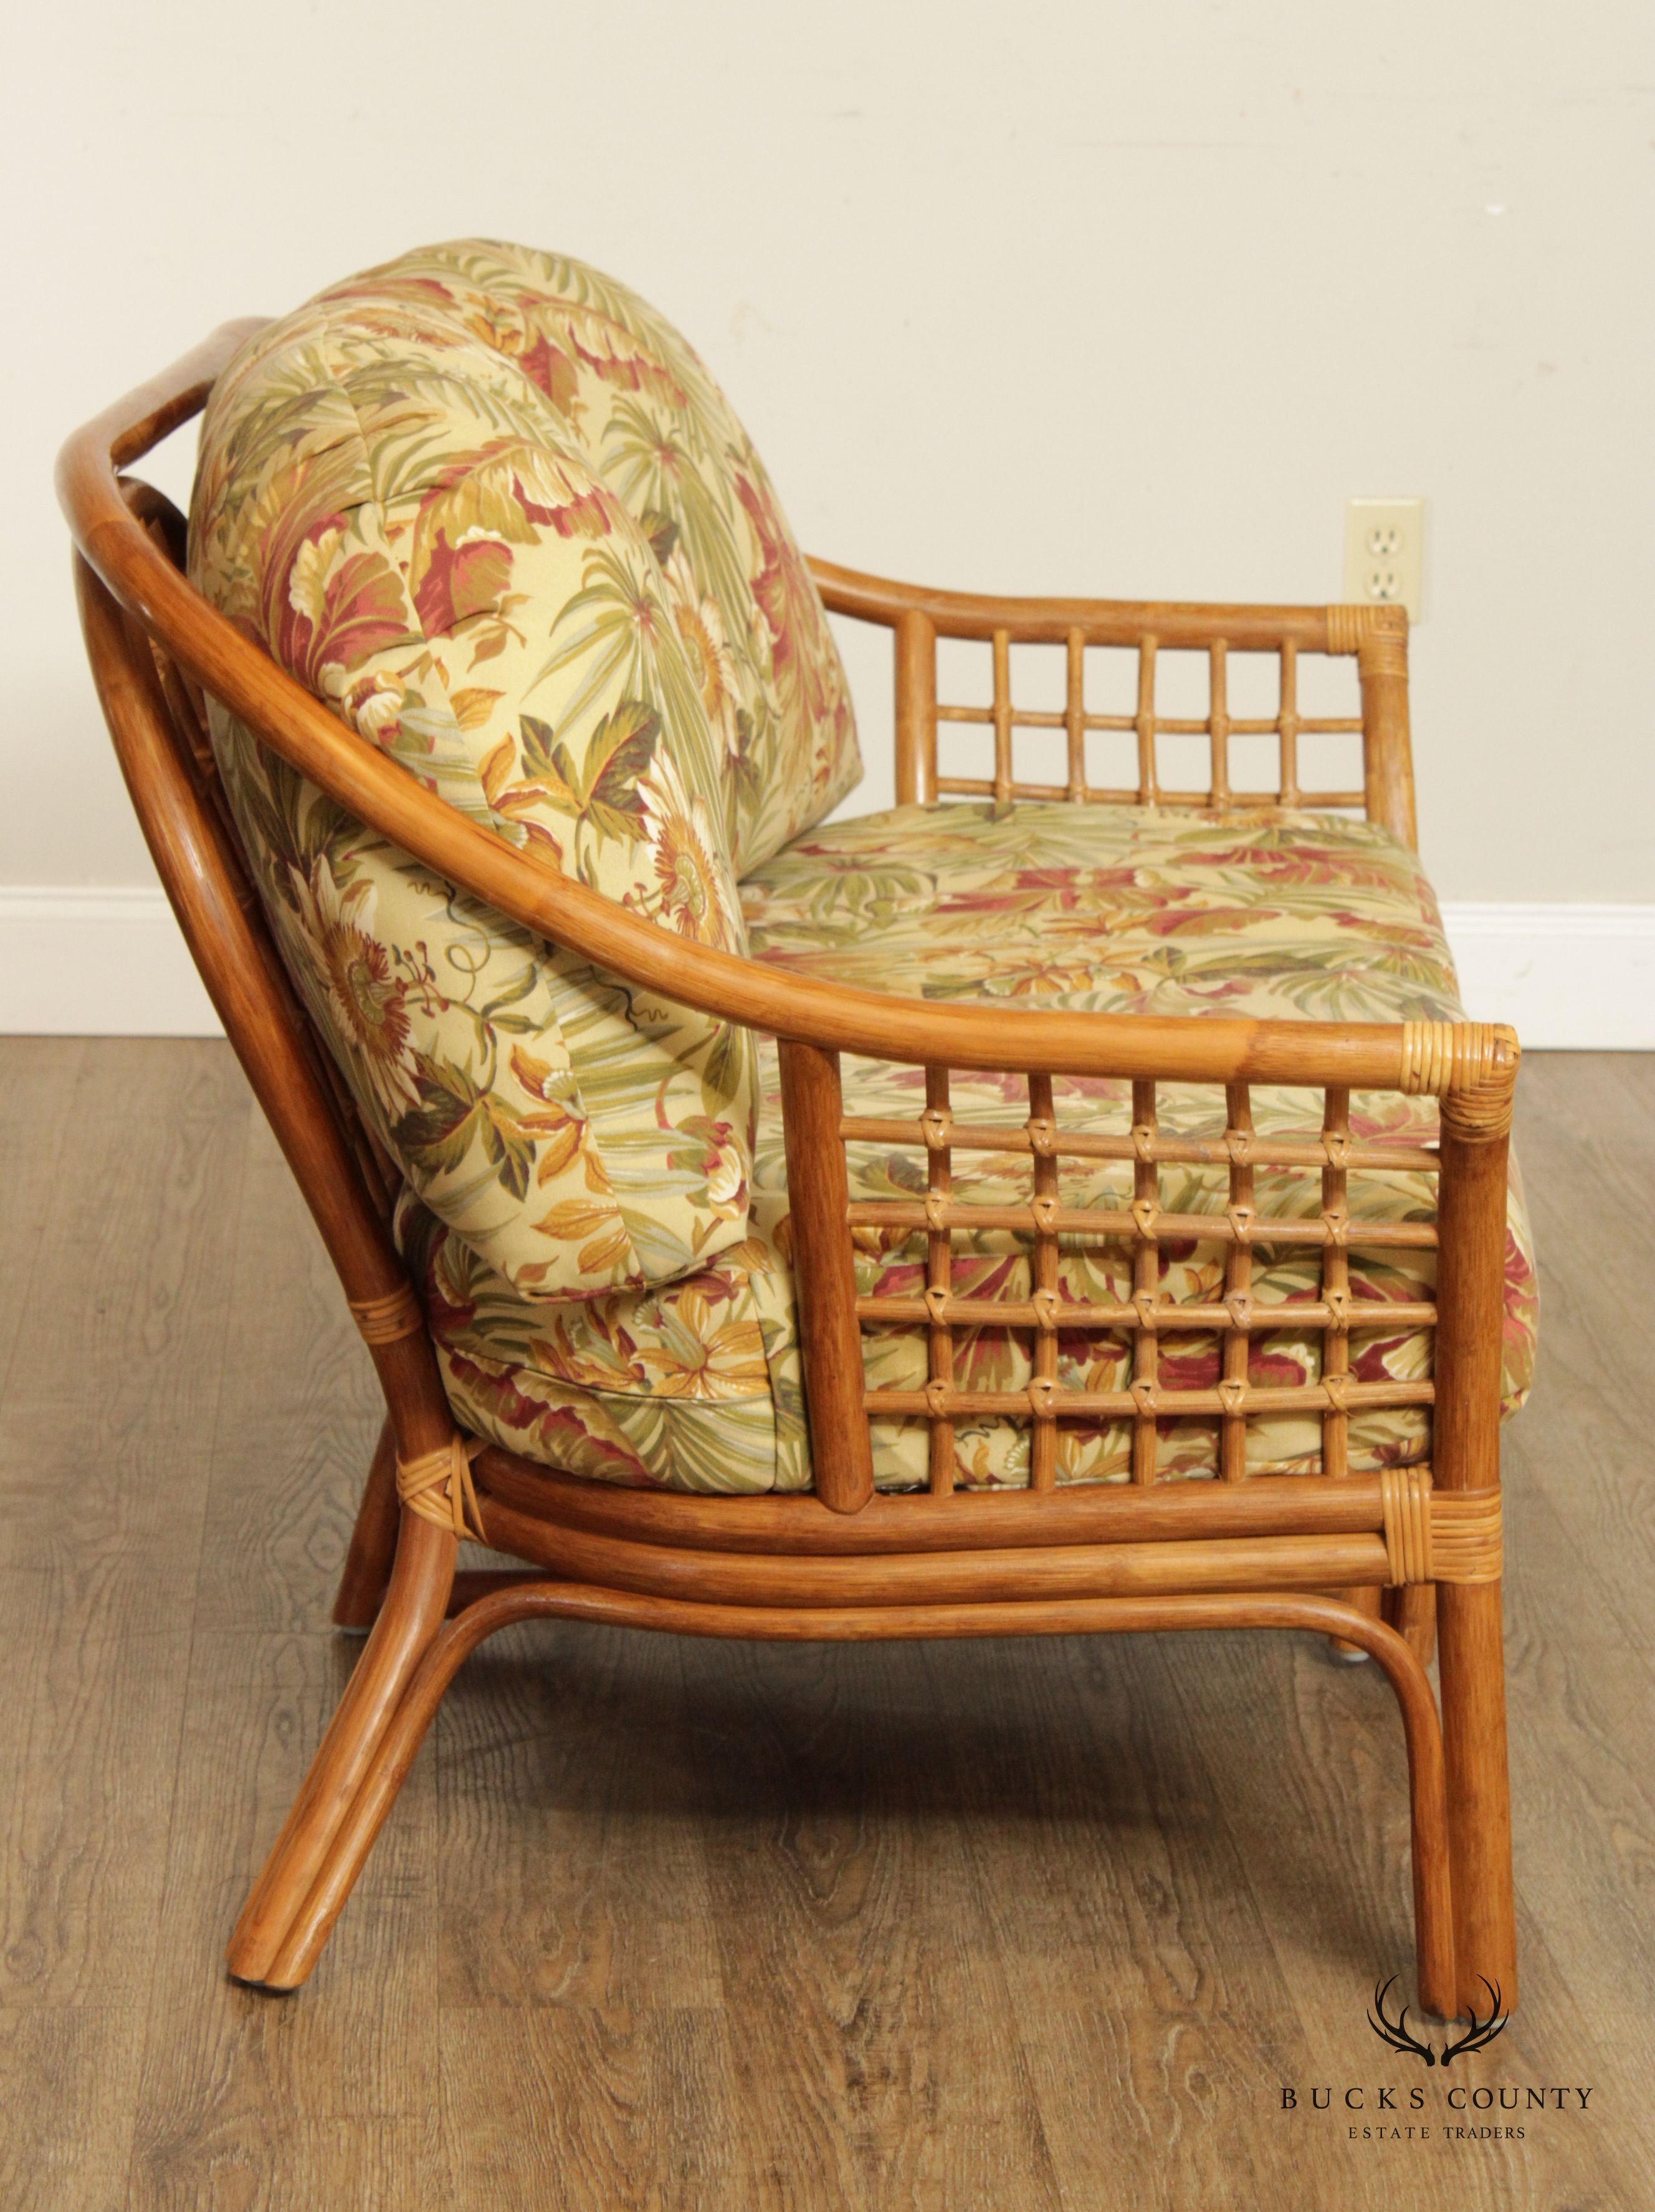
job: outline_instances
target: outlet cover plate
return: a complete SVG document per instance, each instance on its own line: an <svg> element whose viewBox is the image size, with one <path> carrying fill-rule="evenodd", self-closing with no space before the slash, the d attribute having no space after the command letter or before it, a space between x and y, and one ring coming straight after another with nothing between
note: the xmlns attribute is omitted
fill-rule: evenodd
<svg viewBox="0 0 1655 2212"><path fill-rule="evenodd" d="M1422 620L1425 502L1423 497L1361 497L1349 499L1345 512L1343 599L1354 604L1402 604L1413 624Z"/></svg>

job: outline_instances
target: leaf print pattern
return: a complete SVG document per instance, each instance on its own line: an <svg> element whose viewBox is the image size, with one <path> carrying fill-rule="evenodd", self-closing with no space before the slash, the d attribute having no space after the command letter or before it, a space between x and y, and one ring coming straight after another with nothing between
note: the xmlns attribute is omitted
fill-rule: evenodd
<svg viewBox="0 0 1655 2212"><path fill-rule="evenodd" d="M1460 1012L1434 899L1411 855L1365 823L1046 805L916 807L815 831L861 769L844 677L812 581L756 455L697 356L635 295L576 261L476 240L421 250L333 289L252 341L218 382L204 422L191 526L191 576L244 633L449 805L670 931L805 972L924 997L1182 1014L1214 1011L1325 1019L1454 1018ZM625 985L505 921L354 822L215 707L213 741L280 949L375 1133L403 1171L397 1231L425 1288L447 1390L467 1427L591 1479L729 1493L809 1486L773 1048L742 1030ZM1361 1248L1360 1222L1427 1212L1428 1181L1397 1173L1353 1179L1352 1294L1375 1311L1350 1342L1359 1379L1428 1372L1428 1339L1385 1325L1378 1309L1429 1285L1431 1255ZM1505 1400L1519 1404L1532 1372L1537 1295L1515 1165L1506 1277ZM1028 1294L1030 1254L1014 1232L979 1233L956 1248L955 1288L984 1298ZM983 1420L957 1426L959 1479L981 1486L1028 1481L1027 1426ZM1353 1414L1351 1463L1369 1468L1426 1455L1429 1420L1418 1408ZM1125 1424L1063 1422L1059 1480L1124 1480L1131 1451ZM1027 1340L990 1327L961 1334L956 1369L967 1387L1020 1388L1029 1377ZM1130 1291L1126 1251L1073 1238L1059 1262L1064 1299L1114 1299ZM910 1295L924 1284L923 1239L858 1234L859 1288ZM919 1071L846 1061L851 1111L912 1119L924 1100ZM1199 1238L1161 1248L1162 1296L1209 1303L1222 1288L1223 1248ZM1127 1372L1123 1339L1059 1331L1059 1377L1069 1387L1118 1388ZM858 1143L849 1162L858 1196L912 1195L924 1183L917 1151ZM1249 1428L1256 1472L1316 1467L1317 1423L1276 1417ZM888 1490L925 1482L924 1425L875 1424L876 1480ZM1313 1381L1322 1340L1287 1322L1252 1350L1256 1380ZM1125 1129L1131 1101L1119 1084L1058 1083L1058 1116L1076 1128ZM1027 1197L1027 1158L959 1154L955 1188L985 1204ZM904 1388L924 1378L919 1332L876 1328L864 1339L870 1380ZM1315 1257L1281 1246L1257 1254L1255 1296L1290 1302L1315 1297ZM1357 1132L1429 1139L1433 1103L1378 1094L1352 1102ZM1215 1422L1163 1423L1161 1472L1195 1478L1215 1472ZM955 1115L1021 1120L1021 1084L986 1073L955 1078ZM1161 1371L1175 1385L1208 1388L1219 1373L1215 1339L1168 1337ZM1127 1194L1118 1164L1064 1163L1065 1202L1114 1206ZM1163 1203L1189 1214L1222 1211L1222 1177L1195 1168L1164 1171ZM1222 1102L1192 1086L1167 1085L1162 1119L1191 1132L1222 1127ZM1261 1088L1252 1103L1261 1130L1306 1127L1315 1102ZM1315 1177L1260 1171L1261 1204L1314 1214Z"/></svg>
<svg viewBox="0 0 1655 2212"><path fill-rule="evenodd" d="M900 809L807 834L742 886L754 953L797 970L934 999L991 997L1110 1010L1383 1021L1463 1018L1435 902L1413 855L1374 826L1326 815L1224 820L1126 807L944 805ZM764 1046L749 1235L678 1285L567 1304L550 1325L410 1199L399 1214L399 1237L424 1285L447 1388L465 1425L529 1455L603 1480L720 1492L802 1489L810 1482L791 1277L779 1086L773 1047ZM1358 1380L1414 1379L1429 1373L1429 1337L1384 1325L1376 1308L1429 1293L1434 1255L1361 1246L1358 1229L1349 1254L1351 1296L1375 1316L1350 1335L1350 1368ZM1504 1407L1520 1406L1532 1377L1537 1303L1531 1240L1513 1162L1506 1288ZM1025 1298L1032 1288L1028 1242L1009 1232L979 1232L955 1244L955 1288L961 1297ZM979 1419L956 1429L957 1476L968 1486L1027 1483L1028 1425ZM1413 1462L1429 1455L1428 1414L1412 1407L1361 1410L1349 1423L1353 1468ZM1126 1480L1131 1445L1125 1423L1064 1421L1058 1429L1058 1480ZM924 1237L857 1234L857 1286L864 1294L918 1296L926 1280ZM957 1333L956 1373L966 1388L1021 1389L1031 1376L1026 1336L987 1328ZM925 1101L922 1071L846 1059L846 1109L871 1117L916 1119ZM1060 1259L1060 1296L1070 1302L1131 1298L1131 1253L1070 1240ZM1251 1472L1316 1472L1321 1439L1315 1419L1277 1416L1249 1424ZM853 1198L913 1197L924 1188L918 1150L857 1142L848 1149ZM1065 1388L1117 1390L1129 1376L1125 1339L1060 1330L1059 1377ZM1162 1245L1161 1295L1188 1304L1222 1298L1224 1247L1198 1241ZM1350 1179L1355 1221L1424 1218L1434 1205L1430 1178L1389 1171ZM1375 1092L1352 1100L1357 1136L1428 1143L1437 1133L1434 1101ZM1253 1342L1252 1379L1290 1386L1319 1378L1321 1334L1285 1327ZM1074 1078L1053 1086L1060 1123L1123 1133L1132 1118L1127 1085ZM925 1486L928 1440L923 1422L874 1423L876 1481L884 1490ZM1021 1204L1029 1192L1027 1158L955 1153L955 1192L978 1204ZM867 1377L876 1387L922 1388L927 1369L919 1331L865 1330ZM1262 1301L1313 1301L1319 1279L1314 1253L1283 1245L1257 1252L1253 1294ZM951 1096L956 1117L1019 1122L1028 1109L1020 1079L956 1072ZM1161 1425L1159 1470L1175 1478L1215 1474L1217 1422L1189 1419ZM1220 1343L1211 1334L1167 1338L1161 1373L1172 1387L1211 1389L1219 1378ZM1131 1193L1122 1165L1064 1161L1064 1203L1121 1206ZM1196 1134L1222 1129L1222 1097L1200 1086L1166 1085L1159 1104L1167 1127ZM1167 1167L1161 1200L1170 1212L1222 1212L1228 1194L1219 1171ZM1258 1171L1260 1207L1313 1218L1321 1200L1315 1172ZM1315 1128L1318 1096L1259 1086L1252 1103L1261 1131Z"/></svg>
<svg viewBox="0 0 1655 2212"><path fill-rule="evenodd" d="M860 777L861 765L847 686L820 600L757 453L702 362L677 331L629 289L574 259L496 242L472 240L417 250L323 295L318 307L347 309L367 332L440 351L433 316L509 368L512 386L530 384L558 430L560 446L635 524L650 546L658 589L652 620L670 619L683 647L683 664L723 761L723 809L731 857L738 877L765 860L838 804ZM561 518L540 527L583 528L581 491L547 468L543 441L531 441L529 508ZM492 489L503 472L510 433L503 424L500 459L484 472ZM476 541L450 527L448 544L488 545L488 515Z"/></svg>
<svg viewBox="0 0 1655 2212"><path fill-rule="evenodd" d="M836 802L860 770L841 670L818 602L747 437L688 347L635 296L576 262L475 241L425 250L330 289L244 347L216 386L203 426L190 535L192 578L246 635L449 805L679 936L743 950L737 881L741 856L763 855ZM215 708L214 744L276 937L373 1127L421 1200L524 1298L586 1296L685 1275L745 1235L755 1099L754 1042L726 1024L628 989L488 914L349 819Z"/></svg>

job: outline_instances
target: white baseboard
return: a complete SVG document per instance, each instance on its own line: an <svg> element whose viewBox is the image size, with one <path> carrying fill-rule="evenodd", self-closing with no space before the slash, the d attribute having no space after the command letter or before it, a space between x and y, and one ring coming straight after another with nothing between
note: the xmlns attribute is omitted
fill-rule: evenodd
<svg viewBox="0 0 1655 2212"><path fill-rule="evenodd" d="M222 1033L161 890L154 887L0 886L0 1033L197 1036ZM1655 905L1528 904L1449 904L1444 915L1470 1015L1512 1021L1526 1046L1539 1049L1655 1049Z"/></svg>
<svg viewBox="0 0 1655 2212"><path fill-rule="evenodd" d="M1445 903L1443 918L1459 975L1463 1000L1472 1018L1512 1022L1525 1046L1533 1049L1655 1049L1655 904L1531 903Z"/></svg>
<svg viewBox="0 0 1655 2212"><path fill-rule="evenodd" d="M78 887L0 885L0 1034L207 1036L223 1031L160 886Z"/></svg>

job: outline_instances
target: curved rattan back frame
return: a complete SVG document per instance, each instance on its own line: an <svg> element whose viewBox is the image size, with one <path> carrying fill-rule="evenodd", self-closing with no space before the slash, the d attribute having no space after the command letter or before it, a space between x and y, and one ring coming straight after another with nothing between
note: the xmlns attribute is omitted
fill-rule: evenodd
<svg viewBox="0 0 1655 2212"><path fill-rule="evenodd" d="M209 994L306 1199L381 1378L389 1420L356 1534L373 1566L359 1593L374 1632L231 1944L236 1974L285 1989L311 1971L454 1667L506 1620L549 1614L738 1637L946 1636L1209 1626L1299 1626L1347 1637L1383 1663L1401 1700L1410 1758L1422 1996L1440 2009L1482 1972L1514 1988L1498 1582L1498 1434L1507 1133L1518 1054L1510 1031L1476 1024L1347 1024L1131 1017L908 1000L799 977L673 937L468 822L347 727L230 626L184 579L184 522L161 495L120 472L203 406L215 378L258 322L224 328L71 438L58 463L88 652L120 764L156 866ZM778 1036L815 1495L724 1498L615 1490L457 1441L432 1346L388 1230L392 1179L291 985L264 925L206 739L203 695L215 697L336 803L486 904L630 981ZM1296 800L1294 658L1306 651L1354 654L1361 681L1364 792L1338 793L1412 842L1404 623L1389 611L996 600L921 591L812 562L828 605L894 632L898 796L923 799L959 787L937 771L937 639L985 639L995 652L995 797L1155 798L1154 659L1161 645L1203 649L1211 672L1209 802L1228 797L1226 653L1273 651L1282 662L1280 804ZM1353 1388L1343 1375L1344 1178L1363 1162L1344 1118L1353 1088L1436 1093L1443 1104L1438 1182L1433 1468L1338 1474ZM954 1417L973 1407L952 1380L951 1329L969 1320L949 1286L953 1153L982 1138L949 1121L949 1069L1009 1071L1027 1080L1029 1116L991 1141L1028 1152L1034 1287L1013 1319L1035 1341L1034 1378L1011 1412L1034 1424L1029 1490L957 1495L943 1475ZM1133 1298L1085 1321L1132 1334L1133 1483L1052 1487L1052 1427L1062 1416L1049 1322L1061 1158L1079 1146L1052 1113L1053 1076L1112 1077L1132 1085L1132 1201L1101 1228L1137 1249ZM1300 1146L1322 1182L1312 1237L1323 1246L1324 1474L1242 1480L1255 1166L1246 1092L1261 1082L1320 1091L1324 1125ZM1222 1306L1182 1318L1223 1334L1220 1482L1153 1482L1159 1313L1154 1294L1160 1167L1181 1141L1157 1127L1155 1087L1168 1081L1222 1087L1229 1254ZM926 1068L927 1111L906 1132L926 1161L927 1294L901 1317L856 1294L845 1145L867 1132L844 1115L837 1056L844 1051ZM873 1496L861 1329L896 1317L920 1329L931 1346L931 1492ZM1009 746L1013 709L1008 650L1024 641L1066 646L1070 780L1060 793L1017 781ZM1139 788L1118 793L1087 786L1081 658L1088 644L1130 644L1140 655ZM1396 1630L1327 1592L1439 1583L1445 1709L1441 1734L1417 1652ZM473 1530L542 1571L488 1590L455 1572L457 1538Z"/></svg>
<svg viewBox="0 0 1655 2212"><path fill-rule="evenodd" d="M545 865L532 849L512 848L445 805L397 763L360 738L195 592L129 506L117 472L203 407L215 374L256 325L235 325L71 439L59 465L60 495L80 551L112 593L199 689L219 698L294 767L363 821L513 921L581 952L629 981L727 1018L829 1049L954 1066L1185 1079L1412 1088L1403 1026L1101 1015L920 1003L777 971L661 930ZM828 605L913 633L910 595L937 611L924 619L934 634L979 635L966 595L917 594L817 564ZM1076 602L1099 637L1137 636L1147 621L1194 635L1212 611ZM1300 631L1328 652L1331 609L1225 610L1278 636ZM1002 620L1032 638L1052 625L1008 602Z"/></svg>
<svg viewBox="0 0 1655 2212"><path fill-rule="evenodd" d="M1325 1096L1324 1211L1317 1222L1271 1232L1331 1244L1321 1305L1305 1318L1331 1331L1321 1398L1329 1470L1343 1473L1342 1424L1360 1387L1343 1382L1343 1191L1351 1165L1389 1164L1350 1146L1345 1118L1352 1087L1439 1092L1452 1131L1490 1133L1508 1120L1517 1049L1509 1032L1482 1025L1333 1024L1124 1016L918 1002L786 974L664 932L469 822L353 732L236 631L183 578L183 522L161 495L119 471L199 410L250 324L229 325L173 369L112 409L64 448L58 483L80 552L80 594L93 663L134 802L210 993L293 1163L355 1308L373 1307L405 1286L385 1226L391 1177L285 975L261 917L206 739L201 694L212 693L340 805L487 904L628 980L780 1038L790 1177L818 1502L840 1511L865 1509L872 1490L858 1341L863 1323L909 1318L928 1328L935 1353L928 1391L879 1409L932 1419L934 1474L947 1454L955 1413L1026 1413L1034 1424L1034 1489L1051 1488L1053 1423L1061 1411L1130 1414L1136 1423L1135 1477L1147 1483L1157 1414L1210 1411L1223 1425L1222 1471L1236 1478L1246 1413L1271 1409L1246 1385L1248 1231L1253 1168L1274 1156L1249 1136L1247 1089L1256 1082L1319 1088ZM949 1219L949 1148L923 1120L906 1136L927 1158L935 1275L925 1309L903 1317L855 1296L846 1226L898 1226L894 1206L850 1208L842 1146L865 1130L841 1113L836 1060L841 1050L927 1066L934 1122L951 1068L1013 1071L1030 1085L1028 1122L993 1139L1032 1152L1030 1222L1042 1284L1055 1261L1058 1234L1081 1227L1055 1206L1057 1156L1088 1146L1057 1131L1050 1106L1052 1075L1110 1076L1133 1083L1137 1189L1131 1217L1096 1222L1136 1242L1140 1282L1133 1310L1092 1316L1094 1325L1134 1329L1133 1376L1118 1404L1060 1406L1039 1304L1005 1319L1034 1327L1040 1355L1028 1402L977 1406L951 1387L951 1312L945 1277ZM892 628L897 644L899 785L920 797L937 787L935 645L938 635L987 639L995 647L997 737L1009 743L1007 640L1067 643L1072 720L1079 711L1075 666L1088 643L1208 647L1218 672L1228 650L1356 653L1369 714L1366 784L1370 811L1412 833L1406 714L1391 692L1403 629L1347 608L1215 609L1145 603L1002 601L920 591L815 563L829 606ZM1224 1329L1226 1369L1218 1389L1183 1407L1156 1395L1154 1290L1157 1165L1181 1150L1154 1129L1156 1082L1222 1085L1231 1206L1208 1230L1230 1243L1225 1310L1158 1324ZM407 1334L369 1343L405 1398L418 1367L419 1434L398 1438L399 1460L428 1455L445 1425L428 1346ZM1222 681L1208 724L1221 786ZM1405 1226L1378 1236L1433 1243L1436 1231ZM998 784L1018 795L1003 743ZM694 1520L694 1500L656 1504Z"/></svg>

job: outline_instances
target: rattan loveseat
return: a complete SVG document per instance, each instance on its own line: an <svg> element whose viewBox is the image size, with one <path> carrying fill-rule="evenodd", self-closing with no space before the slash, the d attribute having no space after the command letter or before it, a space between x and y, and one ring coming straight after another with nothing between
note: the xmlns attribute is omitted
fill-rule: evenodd
<svg viewBox="0 0 1655 2212"><path fill-rule="evenodd" d="M455 1668L495 1628L543 1615L749 1638L961 1637L1243 1625L1316 1631L1381 1663L1400 1701L1410 1774L1419 2001L1436 2013L1515 2002L1500 1623L1499 1430L1532 1367L1534 1277L1507 1146L1519 1049L1510 1030L1464 1020L1433 897L1415 861L1404 618L1397 610L992 599L899 586L801 557L753 448L695 355L636 296L574 261L477 241L423 250L333 289L277 324L233 324L72 439L59 465L88 653L120 762L161 877L225 1026L303 1188L382 1380L387 1407L335 1612L369 1641L230 1944L236 1976L287 1990L311 1972ZM824 608L889 630L895 665L896 810L829 823L860 771L851 706ZM205 407L191 521L125 469ZM938 667L974 648L985 665L976 703L939 701ZM1360 746L1361 787L1312 787L1314 751ZM1200 713L1161 705L1168 663L1203 676ZM468 1537L524 1561L518 1571L456 1571ZM1330 666L1355 672L1343 713L1306 703ZM1058 671L1045 708L1014 695L1040 653ZM1173 787L1167 747L1200 744L1199 783ZM1089 690L1096 664L1130 672L1113 707Z"/></svg>

